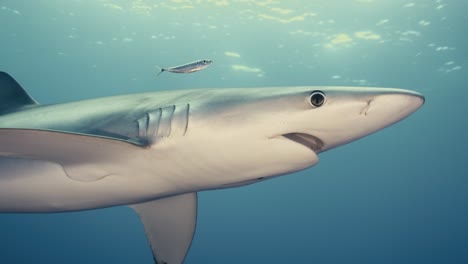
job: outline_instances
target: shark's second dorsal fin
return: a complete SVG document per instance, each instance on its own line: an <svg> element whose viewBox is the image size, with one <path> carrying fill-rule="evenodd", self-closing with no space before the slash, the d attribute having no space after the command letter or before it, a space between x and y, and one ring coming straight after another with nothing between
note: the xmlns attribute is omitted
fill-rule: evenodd
<svg viewBox="0 0 468 264"><path fill-rule="evenodd" d="M10 75L4 72L0 72L0 114L11 112L23 107L28 106L36 105L38 104Z"/></svg>

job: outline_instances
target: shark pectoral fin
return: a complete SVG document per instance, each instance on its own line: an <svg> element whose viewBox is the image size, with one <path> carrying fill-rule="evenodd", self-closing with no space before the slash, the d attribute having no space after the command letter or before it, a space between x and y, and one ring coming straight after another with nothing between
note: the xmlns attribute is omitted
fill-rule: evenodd
<svg viewBox="0 0 468 264"><path fill-rule="evenodd" d="M190 246L192 241L196 225L197 209L197 193L195 192L165 198L144 203L129 206L136 211L143 223L147 238L150 244L156 264L179 264L183 262Z"/></svg>
<svg viewBox="0 0 468 264"><path fill-rule="evenodd" d="M62 167L68 177L73 180L87 182L100 180L108 176L119 174L115 169L115 165L124 162L129 162L138 158L143 147L118 139L59 131L27 129L0 128L0 156L5 157L12 157L51 162L58 164Z"/></svg>

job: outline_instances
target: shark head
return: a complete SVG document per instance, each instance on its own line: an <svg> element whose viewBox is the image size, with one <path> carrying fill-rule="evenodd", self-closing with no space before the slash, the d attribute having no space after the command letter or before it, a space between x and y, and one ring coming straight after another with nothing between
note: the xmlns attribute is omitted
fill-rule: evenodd
<svg viewBox="0 0 468 264"><path fill-rule="evenodd" d="M398 89L333 87L314 90L302 95L309 106L309 109L292 113L287 121L287 126L281 135L307 147L317 153L325 151L351 142L385 128L405 118L422 106L425 100L423 96L411 91Z"/></svg>
<svg viewBox="0 0 468 264"><path fill-rule="evenodd" d="M278 88L230 89L217 92L201 93L199 100L194 102L188 127L187 136L198 138L204 137L203 152L213 154L205 159L215 162L208 167L226 168L217 173L226 176L217 178L229 187L250 183L267 178L301 170L314 165L318 160L317 154L359 139L400 121L421 107L424 102L424 96L408 90L380 88L334 87L284 87ZM203 154L194 154L203 159Z"/></svg>

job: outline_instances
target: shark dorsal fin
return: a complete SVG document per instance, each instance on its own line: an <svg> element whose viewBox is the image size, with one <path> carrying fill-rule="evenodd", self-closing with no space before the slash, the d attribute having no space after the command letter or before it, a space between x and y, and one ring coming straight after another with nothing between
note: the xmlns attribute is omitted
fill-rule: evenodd
<svg viewBox="0 0 468 264"><path fill-rule="evenodd" d="M38 104L10 75L4 72L0 72L0 113L11 112L23 107L28 106L36 105Z"/></svg>

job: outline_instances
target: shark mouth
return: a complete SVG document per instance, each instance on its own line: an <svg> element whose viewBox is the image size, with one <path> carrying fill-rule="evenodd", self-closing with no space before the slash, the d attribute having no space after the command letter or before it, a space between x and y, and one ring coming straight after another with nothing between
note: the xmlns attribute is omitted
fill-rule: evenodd
<svg viewBox="0 0 468 264"><path fill-rule="evenodd" d="M322 149L324 145L324 142L320 139L312 135L303 133L287 133L289 134L284 134L283 137L287 138L308 148L317 153L321 152Z"/></svg>

